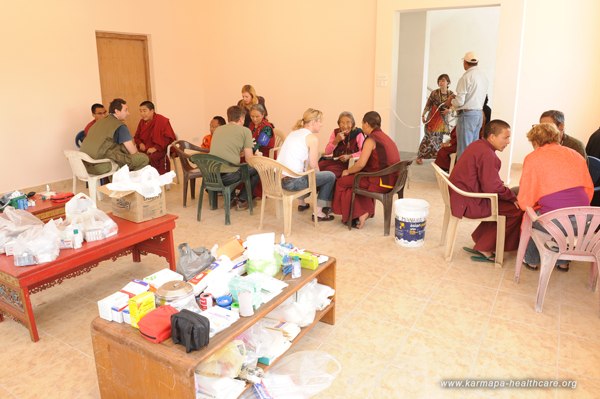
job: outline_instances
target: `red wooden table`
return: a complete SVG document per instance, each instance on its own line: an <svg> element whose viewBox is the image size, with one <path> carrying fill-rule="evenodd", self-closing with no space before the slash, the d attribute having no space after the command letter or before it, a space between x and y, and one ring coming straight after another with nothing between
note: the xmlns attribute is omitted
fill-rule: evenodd
<svg viewBox="0 0 600 399"><path fill-rule="evenodd" d="M173 232L177 216L169 214L143 223L135 223L117 217L113 217L118 226L118 234L107 239L91 242L84 242L81 249L62 249L58 258L52 262L29 266L19 267L14 265L14 260L12 256L0 255L0 322L4 313L28 327L32 341L39 341L39 336L30 299L30 295L60 283L65 279L79 276L89 271L103 261L110 259L115 260L119 257L132 253L134 262L140 262L142 254L152 253L165 258L168 262L171 270L176 270L176 264L173 237Z"/></svg>
<svg viewBox="0 0 600 399"><path fill-rule="evenodd" d="M51 219L65 218L65 203L56 203L49 200L43 200L41 195L37 194L33 198L35 201L36 205L27 209L27 211L31 213L37 217L45 223Z"/></svg>

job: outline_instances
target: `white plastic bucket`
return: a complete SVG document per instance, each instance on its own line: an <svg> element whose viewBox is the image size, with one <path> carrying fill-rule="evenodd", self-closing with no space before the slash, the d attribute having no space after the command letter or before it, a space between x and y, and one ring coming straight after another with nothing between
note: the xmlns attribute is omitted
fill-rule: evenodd
<svg viewBox="0 0 600 399"><path fill-rule="evenodd" d="M396 216L395 223L395 241L400 245L404 247L419 247L423 245L425 236L426 219L428 215L430 205L427 201L420 199L414 199L407 198L403 199L399 199L394 202L394 207Z"/></svg>

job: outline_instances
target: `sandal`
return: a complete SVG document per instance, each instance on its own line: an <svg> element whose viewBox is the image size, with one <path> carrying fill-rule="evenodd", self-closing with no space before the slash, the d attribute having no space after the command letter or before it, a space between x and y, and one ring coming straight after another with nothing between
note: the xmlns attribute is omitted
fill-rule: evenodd
<svg viewBox="0 0 600 399"><path fill-rule="evenodd" d="M527 263L523 262L524 266L528 269L533 271L537 271L539 269L539 265L530 265Z"/></svg>
<svg viewBox="0 0 600 399"><path fill-rule="evenodd" d="M310 204L307 203L303 205L298 205L298 211L301 212L302 212L310 208Z"/></svg>
<svg viewBox="0 0 600 399"><path fill-rule="evenodd" d="M319 216L318 215L317 220L321 222L330 221L334 220L334 215L328 214L330 215L321 216L323 217ZM314 213L312 216L312 221L314 221Z"/></svg>
<svg viewBox="0 0 600 399"><path fill-rule="evenodd" d="M467 252L473 254L478 257L488 258L487 257L487 256L480 252L472 248L467 247L463 247L462 249ZM493 252L492 255L489 257L494 259L495 255Z"/></svg>
<svg viewBox="0 0 600 399"><path fill-rule="evenodd" d="M556 269L562 272L568 272L569 270L569 263L568 263L563 265L564 264L556 265L555 267Z"/></svg>
<svg viewBox="0 0 600 399"><path fill-rule="evenodd" d="M495 263L495 256L493 255L489 257L483 256L472 256L470 257L472 261L488 263Z"/></svg>

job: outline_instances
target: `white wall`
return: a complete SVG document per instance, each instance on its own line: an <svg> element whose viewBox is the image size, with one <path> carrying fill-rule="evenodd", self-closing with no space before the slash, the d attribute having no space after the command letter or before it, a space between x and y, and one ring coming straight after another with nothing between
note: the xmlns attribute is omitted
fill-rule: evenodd
<svg viewBox="0 0 600 399"><path fill-rule="evenodd" d="M400 120L395 119L393 125L393 132L386 132L393 137L400 151L416 152L420 141L420 117L422 108L420 102L414 99L421 97L425 71L423 67L425 58L427 26L427 17L426 12L407 12L400 15L398 50L398 70L396 98L396 114Z"/></svg>
<svg viewBox="0 0 600 399"><path fill-rule="evenodd" d="M462 58L467 51L475 51L480 59L479 67L483 70L490 82L494 82L496 62L496 49L498 41L498 32L500 12L499 7L482 7L478 8L438 10L427 12L430 31L429 54L429 61L427 71L427 86L431 89L437 89L437 77L444 72L450 76L451 82L450 89L454 91L459 79L464 72ZM491 107L493 104L493 85L489 85L488 94Z"/></svg>

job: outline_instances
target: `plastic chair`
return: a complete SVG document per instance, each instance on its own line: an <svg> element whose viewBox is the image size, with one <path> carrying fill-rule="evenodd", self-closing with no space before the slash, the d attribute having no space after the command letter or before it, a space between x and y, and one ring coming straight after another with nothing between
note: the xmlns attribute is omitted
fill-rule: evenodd
<svg viewBox="0 0 600 399"><path fill-rule="evenodd" d="M85 138L85 132L86 131L82 130L78 132L75 137L75 143L78 149L79 148L80 148L82 142Z"/></svg>
<svg viewBox="0 0 600 399"><path fill-rule="evenodd" d="M252 194L248 164L233 164L216 156L208 154L196 154L191 156L190 160L199 167L202 177L202 184L200 188L197 216L197 220L201 221L201 216L203 197L205 189L209 192L209 204L213 210L217 208L217 192L223 193L225 214L225 224L230 226L230 216L231 194L240 183L244 183L248 197L249 213L253 214L253 207ZM241 172L241 179L226 186L223 182L221 175L221 169L223 165L239 168Z"/></svg>
<svg viewBox="0 0 600 399"><path fill-rule="evenodd" d="M273 148L269 150L269 158L274 159L276 159L276 153L280 150L284 140L285 140L285 134L279 129L274 129L275 141L274 147Z"/></svg>
<svg viewBox="0 0 600 399"><path fill-rule="evenodd" d="M188 182L191 187L191 198L195 200L195 188L196 179L203 176L200 169L190 162L190 159L193 154L186 153L186 150L191 151L195 151L203 153L207 153L207 150L201 148L184 140L178 140L170 145L175 152L176 156L180 161L181 168L183 175L183 207L186 207L187 202Z"/></svg>
<svg viewBox="0 0 600 399"><path fill-rule="evenodd" d="M73 175L73 192L76 193L76 187L77 179L87 182L89 189L89 195L93 202L96 204L98 180L113 175L119 167L115 162L109 159L99 159L97 160L92 158L84 152L72 150L64 150L64 156L68 159ZM89 174L83 161L92 164L107 163L111 163L111 170L106 173L98 175L93 175Z"/></svg>
<svg viewBox="0 0 600 399"><path fill-rule="evenodd" d="M561 259L593 262L590 271L589 285L592 290L596 289L599 271L600 259L600 208L590 206L588 207L573 207L560 209L538 216L532 208L528 207L524 216L515 271L515 281L519 282L525 249L531 236L540 253L541 263L535 310L541 313L545 295L551 274L554 269L557 260ZM534 221L549 233L531 227Z"/></svg>
<svg viewBox="0 0 600 399"><path fill-rule="evenodd" d="M316 209L317 201L316 175L314 169L300 174L296 173L280 163L270 158L257 156L248 160L248 163L258 171L262 185L262 191L261 214L260 218L259 229L262 229L265 206L267 197L281 201L277 208L277 214L279 218L280 206L283 208L284 230L284 234L287 236L291 235L291 226L293 210L293 200L303 195L310 194L313 209ZM308 188L298 191L288 191L282 188L282 184L283 172L293 178L308 176ZM318 218L314 218L314 223L316 228Z"/></svg>
<svg viewBox="0 0 600 399"><path fill-rule="evenodd" d="M473 193L464 191L458 188L449 181L449 175L433 162L432 164L445 206L445 210L443 224L442 228L441 245L445 243L445 251L444 255L447 262L451 261L455 244L457 228L460 218L453 216L451 212L450 189L463 196L474 198L485 198L490 200L491 204L491 215L485 218L467 219L478 221L493 221L497 222L496 242L495 263L496 267L502 267L504 252L505 233L506 217L498 214L498 197L496 193Z"/></svg>
<svg viewBox="0 0 600 399"><path fill-rule="evenodd" d="M594 195L590 205L594 206L600 206L600 159L591 156L587 156L588 169L592 180L594 185Z"/></svg>
<svg viewBox="0 0 600 399"><path fill-rule="evenodd" d="M414 162L411 160L407 161L401 161L377 172L359 172L354 175L353 189L350 207L350 215L353 214L355 196L360 195L378 200L382 203L384 210L384 236L389 236L394 197L397 193L398 199L403 198L403 193L408 174L408 167ZM386 176L394 173L399 173L394 187L387 193L372 192L359 187L360 179L366 177L377 176ZM352 219L350 216L347 223L348 229L352 229Z"/></svg>

